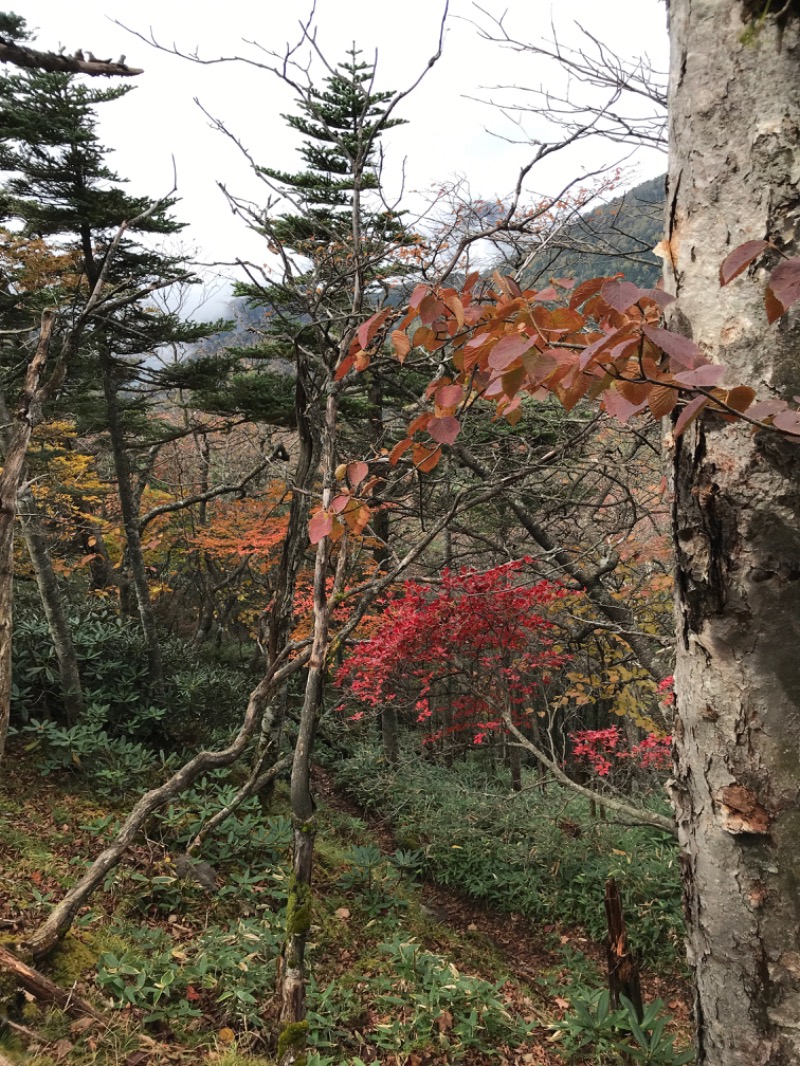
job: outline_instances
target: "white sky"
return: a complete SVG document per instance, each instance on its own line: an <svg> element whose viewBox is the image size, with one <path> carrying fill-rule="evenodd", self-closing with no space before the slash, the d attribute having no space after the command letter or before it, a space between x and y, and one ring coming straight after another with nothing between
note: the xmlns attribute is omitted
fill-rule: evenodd
<svg viewBox="0 0 800 1066"><path fill-rule="evenodd" d="M242 196L261 196L244 160L232 144L212 129L194 101L195 97L245 143L260 164L299 170L298 139L286 126L280 113L295 111L291 93L271 74L233 63L202 67L150 48L110 21L116 19L147 35L151 28L158 41L208 58L239 53L264 59L244 38L277 52L298 36L298 21L308 15L310 4L296 0L183 0L19 0L8 4L38 30L38 47L92 50L101 59L126 54L128 65L145 68L144 74L129 81L137 87L123 100L100 107L104 142L116 150L111 164L130 181L132 191L159 197L171 187L173 155L178 172L179 218L189 224L183 239L207 259L263 258L257 241L230 212L215 184L219 180ZM488 131L516 137L520 135L496 110L468 99L486 86L558 84L559 73L531 55L521 55L482 40L469 20L487 22L472 0L451 0L443 57L398 112L409 124L387 132L383 139L390 188L398 189L404 159L407 190L424 190L455 175L466 175L475 198L491 198L511 191L519 169L532 155L530 147L509 144ZM367 60L378 54L377 89L400 90L414 81L435 51L444 0L317 0L318 43L329 60L337 63L354 40ZM614 0L610 6L593 0L562 0L557 4L535 0L482 0L481 6L495 15L507 10L506 25L513 36L526 41L552 37L551 19L562 42L577 41L576 22L611 44L619 55L638 55L645 49L658 70L667 69L666 11L663 0ZM533 172L527 183L530 192L552 193L572 176L597 169L598 159L617 161L625 152L586 141L564 158ZM657 175L666 168L665 157L654 152L636 155L629 182ZM531 120L527 131L535 136L537 127Z"/></svg>

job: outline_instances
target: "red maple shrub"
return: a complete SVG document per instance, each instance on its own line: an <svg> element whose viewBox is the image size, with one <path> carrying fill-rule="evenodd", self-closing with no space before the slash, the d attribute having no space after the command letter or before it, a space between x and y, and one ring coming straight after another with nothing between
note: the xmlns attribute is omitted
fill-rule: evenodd
<svg viewBox="0 0 800 1066"><path fill-rule="evenodd" d="M548 609L567 594L558 583L530 579L529 557L478 572L467 567L455 572L444 570L436 584L408 581L389 602L372 637L358 644L337 675L337 682L360 708L349 717L356 721L392 702L401 711L411 712L425 733L426 744L462 732L480 745L492 731L505 732L505 713L519 729L527 727L550 677L570 658L557 644L553 622L547 618Z"/></svg>

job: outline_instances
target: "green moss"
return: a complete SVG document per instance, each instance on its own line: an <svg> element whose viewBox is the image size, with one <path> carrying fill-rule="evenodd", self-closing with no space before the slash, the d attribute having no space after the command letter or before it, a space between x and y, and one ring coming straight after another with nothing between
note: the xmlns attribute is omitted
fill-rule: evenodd
<svg viewBox="0 0 800 1066"><path fill-rule="evenodd" d="M60 942L50 955L50 972L55 983L63 987L69 987L87 971L95 967L98 955L97 951L70 933Z"/></svg>
<svg viewBox="0 0 800 1066"><path fill-rule="evenodd" d="M279 1064L289 1051L300 1052L295 1059L295 1066L305 1066L306 1056L302 1053L305 1047L309 1024L306 1020L299 1022L291 1022L286 1024L278 1037L277 1048L277 1059Z"/></svg>
<svg viewBox="0 0 800 1066"><path fill-rule="evenodd" d="M287 938L296 935L301 935L308 932L311 925L312 901L310 885L305 884L298 884L295 875L292 874L290 881L286 915L286 928Z"/></svg>

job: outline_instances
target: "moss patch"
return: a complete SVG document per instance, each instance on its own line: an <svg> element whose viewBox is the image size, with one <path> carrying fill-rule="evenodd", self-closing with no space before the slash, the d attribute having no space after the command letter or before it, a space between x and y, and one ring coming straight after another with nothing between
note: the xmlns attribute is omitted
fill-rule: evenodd
<svg viewBox="0 0 800 1066"><path fill-rule="evenodd" d="M306 1043L309 1022L305 1021L300 1022L291 1022L286 1024L278 1037L277 1050L277 1059L279 1064L288 1052L292 1051L301 1053L295 1059L296 1066L304 1066L307 1057L303 1053Z"/></svg>
<svg viewBox="0 0 800 1066"><path fill-rule="evenodd" d="M89 970L94 969L98 956L98 952L73 934L69 932L53 951L50 956L50 972L55 983L63 987L67 987L71 985Z"/></svg>

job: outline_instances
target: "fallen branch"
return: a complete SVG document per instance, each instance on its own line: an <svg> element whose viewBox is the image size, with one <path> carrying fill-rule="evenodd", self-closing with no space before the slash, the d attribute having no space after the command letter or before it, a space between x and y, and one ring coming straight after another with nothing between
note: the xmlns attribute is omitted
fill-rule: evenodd
<svg viewBox="0 0 800 1066"><path fill-rule="evenodd" d="M559 783L584 797L620 814L637 823L658 829L676 838L677 829L673 820L657 813L633 806L625 801L585 787L572 780L560 767L524 735L514 724L509 713L504 711L503 716L506 727L522 747L533 755L539 763L546 767Z"/></svg>
<svg viewBox="0 0 800 1066"><path fill-rule="evenodd" d="M87 1016L98 1022L108 1024L107 1019L86 1001L71 991L67 992L42 974L28 965L4 947L0 945L0 968L13 975L21 986L39 1000L53 1005L67 1013Z"/></svg>
<svg viewBox="0 0 800 1066"><path fill-rule="evenodd" d="M144 794L136 804L112 843L100 853L84 875L54 908L46 920L25 942L25 946L35 959L45 956L69 930L78 912L111 870L115 868L147 819L176 795L190 787L201 774L210 770L230 765L240 757L257 728L269 702L276 676L272 673L266 676L251 693L245 715L237 735L227 748L216 751L201 751L185 764L162 785Z"/></svg>
<svg viewBox="0 0 800 1066"><path fill-rule="evenodd" d="M43 51L0 38L0 62L9 63L24 68L51 72L80 73L92 76L114 76L129 77L142 74L144 70L127 66L123 55L118 61L96 59L90 52L86 58L80 49L73 55Z"/></svg>
<svg viewBox="0 0 800 1066"><path fill-rule="evenodd" d="M229 804L213 815L201 828L186 849L187 856L192 854L213 831L221 824L247 799L252 795L256 795L292 762L292 755L287 754L267 770L263 770L263 765L270 753L266 750L256 764L248 779L236 793Z"/></svg>

